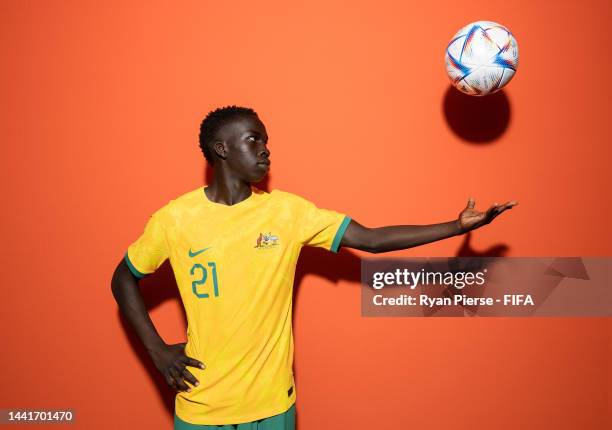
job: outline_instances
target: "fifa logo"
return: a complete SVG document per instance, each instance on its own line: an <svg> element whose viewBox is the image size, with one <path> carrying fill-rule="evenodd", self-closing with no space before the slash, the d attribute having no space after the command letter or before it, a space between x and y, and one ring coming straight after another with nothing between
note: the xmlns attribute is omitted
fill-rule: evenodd
<svg viewBox="0 0 612 430"><path fill-rule="evenodd" d="M279 245L279 237L269 232L267 233L261 233L257 239L256 243L255 248L260 249L268 249L273 248Z"/></svg>

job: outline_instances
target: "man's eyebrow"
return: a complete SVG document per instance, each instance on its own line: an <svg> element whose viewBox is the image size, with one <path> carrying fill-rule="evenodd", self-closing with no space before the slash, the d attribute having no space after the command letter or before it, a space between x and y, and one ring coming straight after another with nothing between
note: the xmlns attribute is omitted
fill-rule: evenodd
<svg viewBox="0 0 612 430"><path fill-rule="evenodd" d="M254 134L260 136L266 136L267 138L267 134L260 133L259 131L253 130L249 130L245 132L244 132L242 136L244 137L245 136L250 134Z"/></svg>

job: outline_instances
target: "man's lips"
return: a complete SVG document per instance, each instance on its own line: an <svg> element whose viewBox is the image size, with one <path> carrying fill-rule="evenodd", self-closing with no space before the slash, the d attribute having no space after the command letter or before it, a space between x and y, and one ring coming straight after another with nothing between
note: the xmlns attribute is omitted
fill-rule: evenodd
<svg viewBox="0 0 612 430"><path fill-rule="evenodd" d="M270 161L268 160L264 161L261 161L256 164L263 164L269 166L270 166Z"/></svg>

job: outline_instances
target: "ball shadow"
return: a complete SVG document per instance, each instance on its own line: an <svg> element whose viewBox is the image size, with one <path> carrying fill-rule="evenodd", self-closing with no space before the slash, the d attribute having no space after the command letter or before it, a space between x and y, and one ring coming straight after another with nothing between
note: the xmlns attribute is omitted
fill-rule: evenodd
<svg viewBox="0 0 612 430"><path fill-rule="evenodd" d="M455 134L467 142L475 144L485 144L490 143L500 137L507 130L511 117L511 108L509 100L503 89L495 93L485 96L469 96L449 85L444 97L443 106L444 114L448 125Z"/></svg>

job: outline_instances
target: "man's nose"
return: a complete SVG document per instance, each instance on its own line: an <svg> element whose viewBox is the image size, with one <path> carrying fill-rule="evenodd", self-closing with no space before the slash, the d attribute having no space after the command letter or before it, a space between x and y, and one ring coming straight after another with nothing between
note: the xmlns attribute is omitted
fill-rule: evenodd
<svg viewBox="0 0 612 430"><path fill-rule="evenodd" d="M270 156L270 152L267 147L263 147L260 151L260 156L264 156L268 157Z"/></svg>

